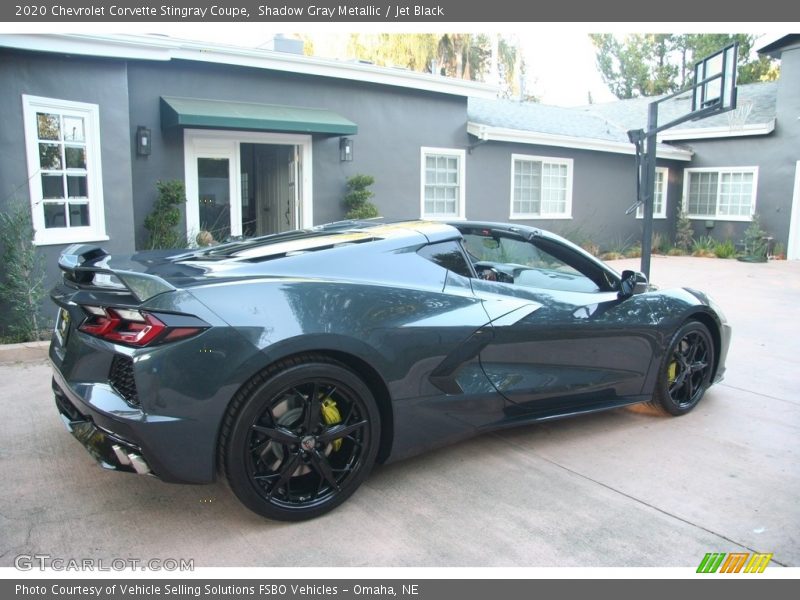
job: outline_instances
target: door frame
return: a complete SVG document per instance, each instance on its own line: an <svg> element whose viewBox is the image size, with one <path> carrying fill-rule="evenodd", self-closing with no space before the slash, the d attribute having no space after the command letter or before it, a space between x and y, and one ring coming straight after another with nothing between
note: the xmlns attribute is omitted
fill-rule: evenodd
<svg viewBox="0 0 800 600"><path fill-rule="evenodd" d="M788 243L787 246L787 254L786 258L790 260L796 260L800 259L800 159L796 163L793 193L792 202Z"/></svg>
<svg viewBox="0 0 800 600"><path fill-rule="evenodd" d="M197 172L197 158L228 158L230 162L230 200L231 236L242 235L241 212L241 159L240 144L245 143L295 146L299 148L302 162L301 183L295 209L297 227L304 228L313 226L313 204L312 135L244 131L184 129L183 137L184 147L184 171L186 191L186 231L191 245L199 230L199 194Z"/></svg>

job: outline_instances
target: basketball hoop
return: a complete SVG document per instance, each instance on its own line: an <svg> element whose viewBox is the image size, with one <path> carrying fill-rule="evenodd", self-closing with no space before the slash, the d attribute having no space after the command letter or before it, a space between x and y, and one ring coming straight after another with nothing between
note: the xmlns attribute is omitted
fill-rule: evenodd
<svg viewBox="0 0 800 600"><path fill-rule="evenodd" d="M739 104L734 110L730 111L727 115L729 127L731 131L742 130L753 107L753 101L746 101Z"/></svg>

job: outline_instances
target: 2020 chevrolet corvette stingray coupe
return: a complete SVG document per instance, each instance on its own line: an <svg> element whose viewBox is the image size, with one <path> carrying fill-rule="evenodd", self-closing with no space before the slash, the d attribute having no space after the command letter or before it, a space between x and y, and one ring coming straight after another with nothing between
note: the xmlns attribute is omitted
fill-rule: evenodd
<svg viewBox="0 0 800 600"><path fill-rule="evenodd" d="M155 475L170 482L207 483L222 473L239 499L253 511L274 519L297 520L318 516L339 505L359 487L375 462L391 461L488 430L647 402L672 415L688 413L701 399L708 386L722 377L731 332L723 315L705 294L691 289L652 290L642 275L628 270L621 275L563 238L535 228L491 223L408 222L392 224L345 222L194 250L145 252L126 258L111 257L98 246L71 246L59 258L64 280L50 294L60 309L50 350L57 407L67 427L105 468Z"/></svg>

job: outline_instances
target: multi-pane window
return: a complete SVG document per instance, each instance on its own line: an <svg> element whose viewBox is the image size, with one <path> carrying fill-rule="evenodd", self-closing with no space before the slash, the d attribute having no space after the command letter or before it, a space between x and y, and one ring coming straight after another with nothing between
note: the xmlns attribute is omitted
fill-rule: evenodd
<svg viewBox="0 0 800 600"><path fill-rule="evenodd" d="M653 215L654 218L666 218L667 194L667 187L669 178L667 168L659 167L656 170L656 174ZM637 218L643 218L643 208L641 204L637 210Z"/></svg>
<svg viewBox="0 0 800 600"><path fill-rule="evenodd" d="M749 220L755 209L757 178L757 167L746 168L685 170L685 194L688 216L694 218L713 218L731 220Z"/></svg>
<svg viewBox="0 0 800 600"><path fill-rule="evenodd" d="M512 183L511 218L565 218L571 217L572 159L534 157L522 155L512 155Z"/></svg>
<svg viewBox="0 0 800 600"><path fill-rule="evenodd" d="M426 218L464 218L464 150L457 150L422 148L422 216Z"/></svg>
<svg viewBox="0 0 800 600"><path fill-rule="evenodd" d="M63 243L95 240L105 237L102 219L102 199L99 182L98 106L29 96L23 96L30 188L33 211L33 220L37 243Z"/></svg>

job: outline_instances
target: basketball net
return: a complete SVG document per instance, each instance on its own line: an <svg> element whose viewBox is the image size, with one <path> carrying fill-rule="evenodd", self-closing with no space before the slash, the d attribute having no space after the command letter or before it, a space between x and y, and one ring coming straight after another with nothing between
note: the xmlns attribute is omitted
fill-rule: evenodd
<svg viewBox="0 0 800 600"><path fill-rule="evenodd" d="M727 115L729 127L731 131L742 130L753 107L753 101L747 101L739 104L736 109L729 111Z"/></svg>

